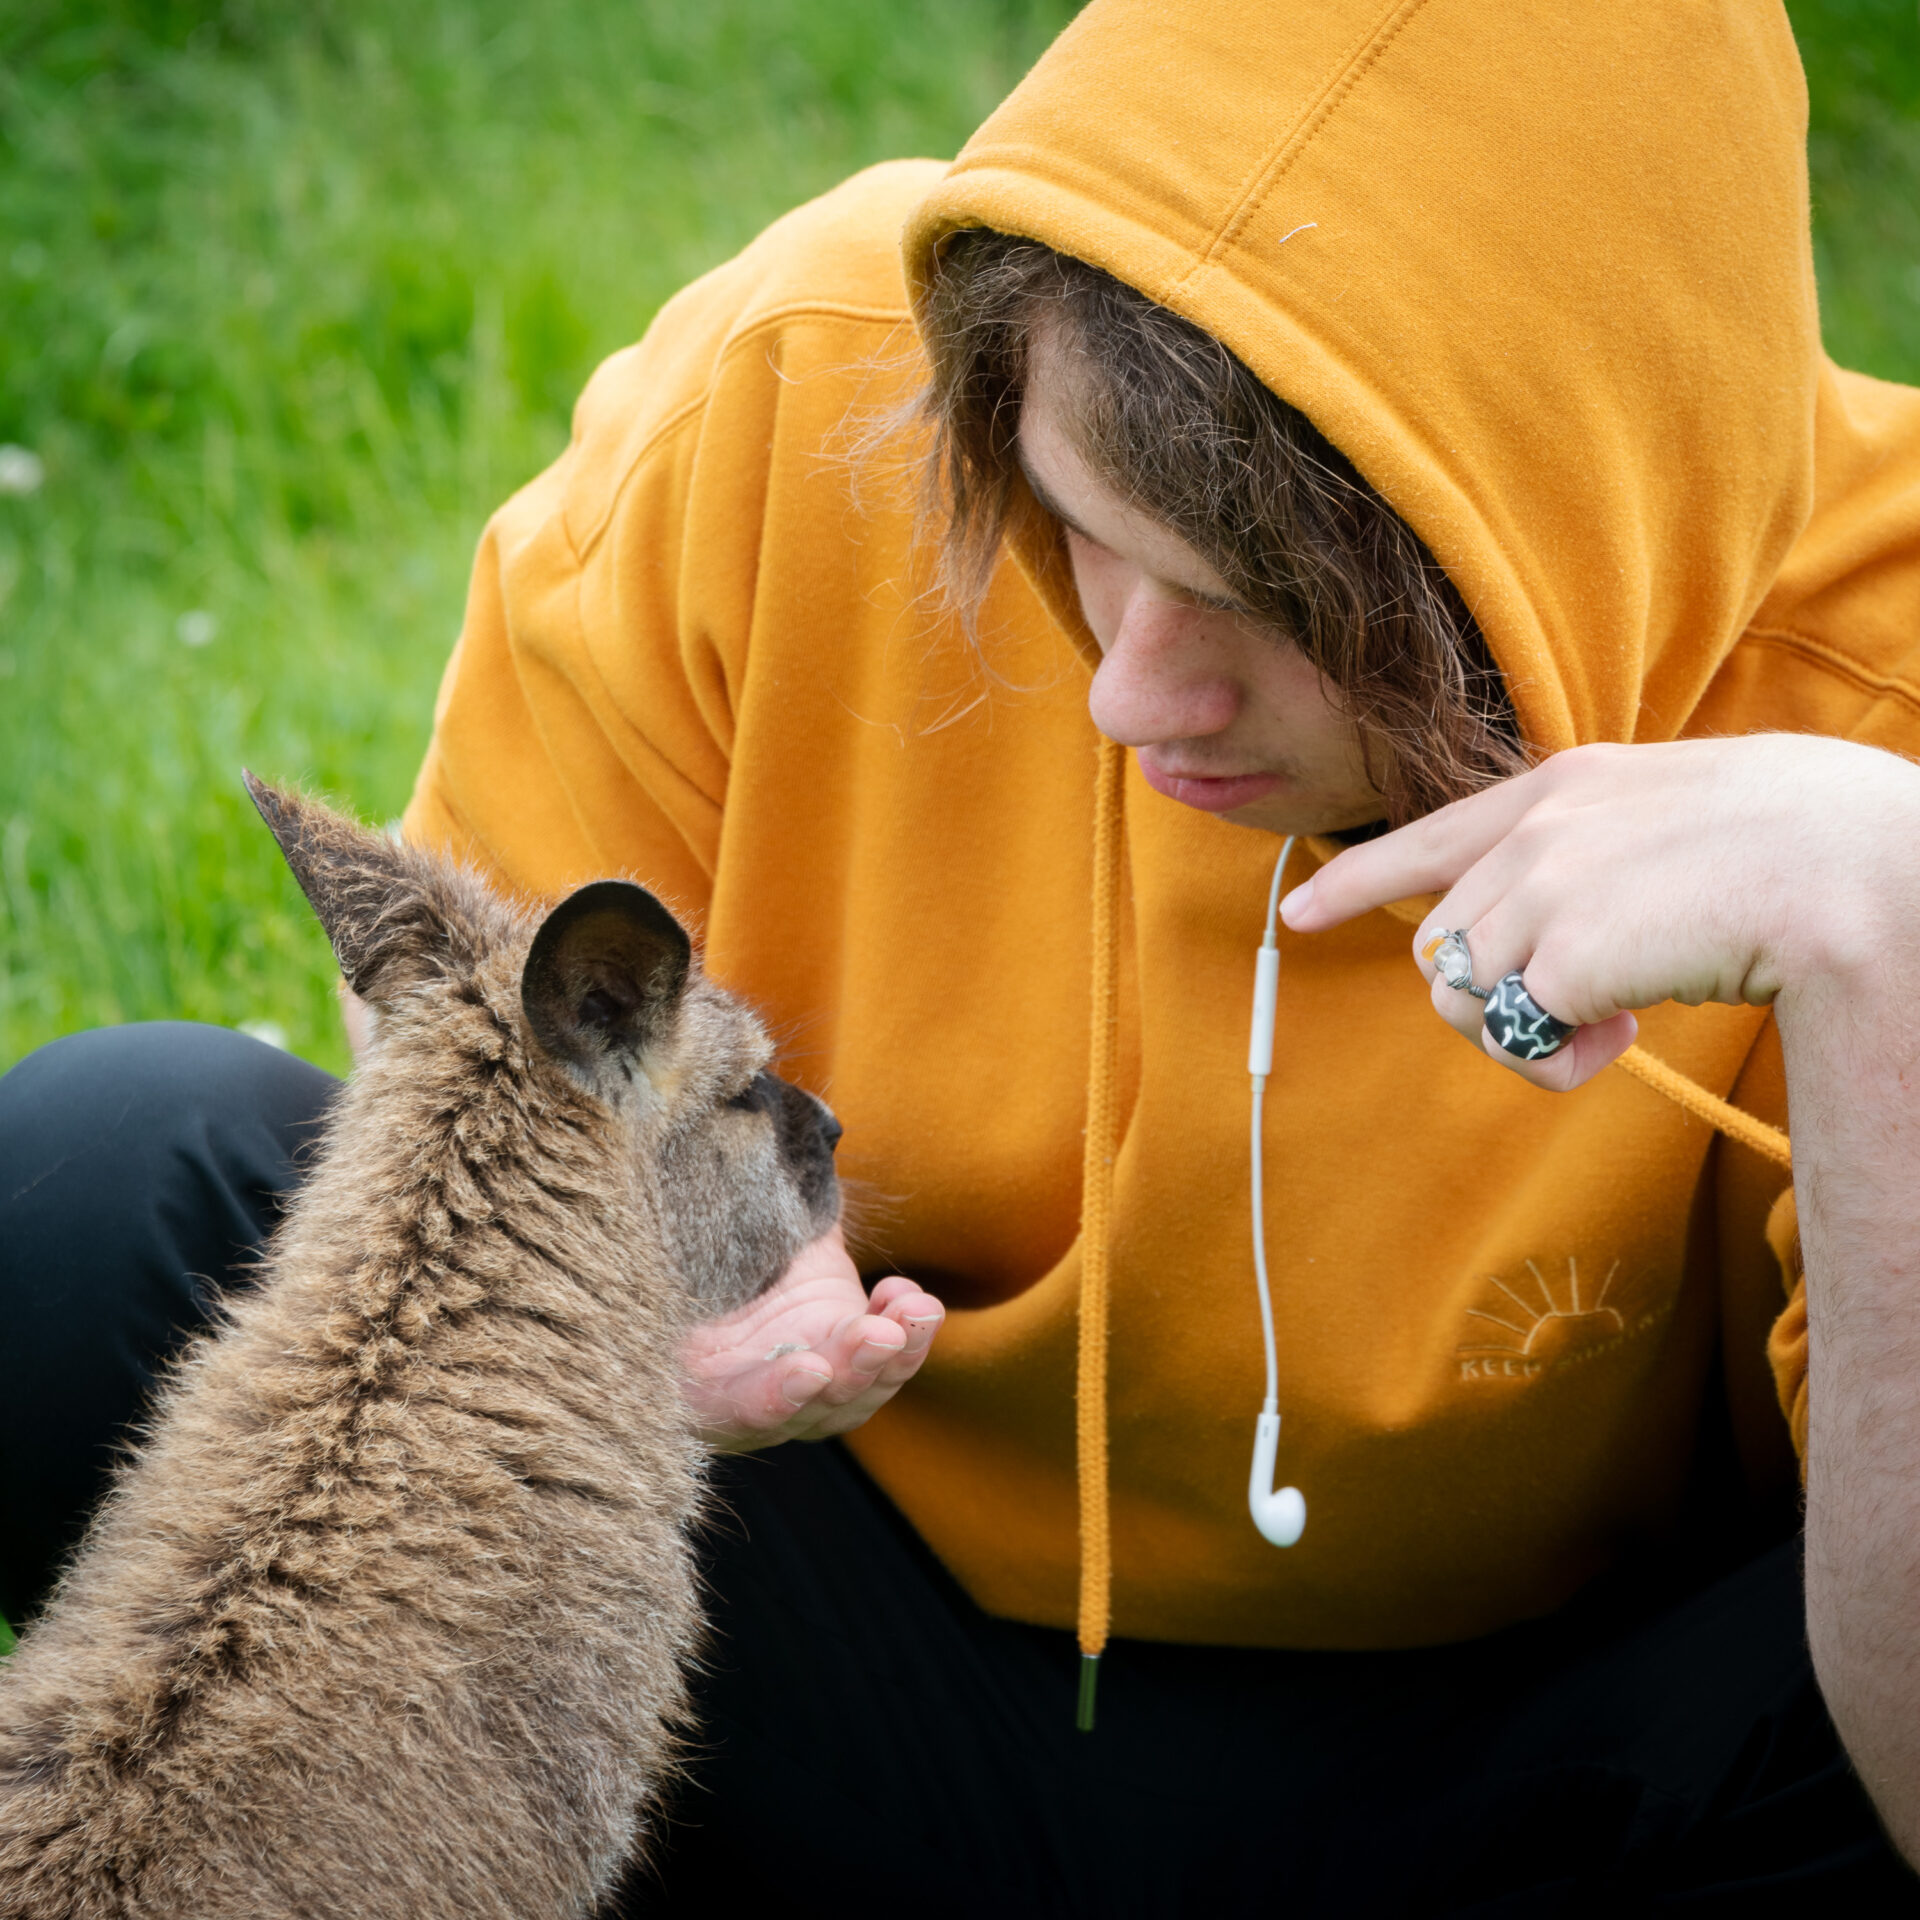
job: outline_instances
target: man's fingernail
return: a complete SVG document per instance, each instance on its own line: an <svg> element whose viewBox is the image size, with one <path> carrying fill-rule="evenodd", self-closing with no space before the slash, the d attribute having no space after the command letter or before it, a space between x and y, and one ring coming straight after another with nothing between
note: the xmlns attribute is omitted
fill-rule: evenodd
<svg viewBox="0 0 1920 1920"><path fill-rule="evenodd" d="M786 1377L782 1384L783 1395L792 1404L798 1406L806 1403L828 1384L829 1377L807 1370L797 1370Z"/></svg>
<svg viewBox="0 0 1920 1920"><path fill-rule="evenodd" d="M935 1314L907 1317L904 1324L914 1329L923 1329L938 1326L943 1318L943 1314Z"/></svg>
<svg viewBox="0 0 1920 1920"><path fill-rule="evenodd" d="M1311 878L1286 894L1281 903L1281 916L1290 923L1295 917L1309 908L1312 903L1316 879Z"/></svg>
<svg viewBox="0 0 1920 1920"><path fill-rule="evenodd" d="M903 1350L900 1346L865 1339L861 1346L859 1358L864 1367L876 1368L897 1356Z"/></svg>

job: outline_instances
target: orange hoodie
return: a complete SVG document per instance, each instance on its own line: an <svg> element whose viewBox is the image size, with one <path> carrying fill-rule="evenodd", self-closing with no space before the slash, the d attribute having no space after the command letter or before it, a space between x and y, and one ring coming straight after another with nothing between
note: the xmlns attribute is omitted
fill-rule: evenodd
<svg viewBox="0 0 1920 1920"><path fill-rule="evenodd" d="M1426 540L1473 606L1536 747L1789 727L1920 749L1920 395L1835 370L1820 355L1807 235L1802 83L1784 16L1761 0L1630 8L1379 0L1095 0L955 163L881 166L793 214L680 297L590 384L567 452L489 527L407 827L541 892L614 870L642 877L702 925L708 964L789 1033L789 1063L844 1119L843 1170L871 1189L873 1260L925 1281L953 1310L924 1374L850 1444L966 1588L990 1611L1062 1627L1076 1619L1075 1365L1098 752L1084 705L1091 647L1054 548L1002 568L984 619L989 676L925 595L904 490L848 458L858 421L914 384L910 289L945 233L989 224L1091 259L1215 333L1338 443ZM1765 1230L1782 1174L1624 1073L1554 1097L1482 1060L1433 1018L1394 913L1283 945L1279 1039L1265 1135L1286 1477L1308 1493L1307 1535L1284 1555L1254 1534L1243 1501L1263 1360L1248 1248L1245 1056L1251 974L1276 842L1154 796L1130 766L1116 795L1109 1335L1114 1624L1119 1633L1217 1643L1378 1648L1467 1637L1555 1607L1593 1574L1673 1529L1712 1428L1730 1425L1752 1491L1791 1486L1796 1323L1765 1353L1784 1293ZM1647 1048L1706 1087L1784 1125L1781 1055L1761 1011L1662 1006L1642 1018Z"/></svg>

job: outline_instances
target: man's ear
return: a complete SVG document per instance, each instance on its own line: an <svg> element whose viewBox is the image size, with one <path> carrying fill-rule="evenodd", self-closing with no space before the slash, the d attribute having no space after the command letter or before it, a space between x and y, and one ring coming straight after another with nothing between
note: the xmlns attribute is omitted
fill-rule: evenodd
<svg viewBox="0 0 1920 1920"><path fill-rule="evenodd" d="M590 1068L611 1057L631 1057L663 1035L688 979L692 955L688 936L670 912L645 887L611 879L583 886L554 908L535 935L522 975L522 1005L537 1041L551 1053L579 1067Z"/></svg>
<svg viewBox="0 0 1920 1920"><path fill-rule="evenodd" d="M319 802L289 789L274 788L247 772L242 775L250 795L322 925L350 988L375 1005L435 975L450 934L445 918L420 884L420 861L384 835L367 830Z"/></svg>

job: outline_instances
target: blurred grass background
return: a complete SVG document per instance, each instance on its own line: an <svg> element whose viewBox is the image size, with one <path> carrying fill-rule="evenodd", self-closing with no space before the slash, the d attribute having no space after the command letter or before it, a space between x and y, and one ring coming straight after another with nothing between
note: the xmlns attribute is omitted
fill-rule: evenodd
<svg viewBox="0 0 1920 1920"><path fill-rule="evenodd" d="M377 820L400 811L425 742L436 681L459 620L470 553L486 513L563 446L572 398L597 359L636 336L663 298L788 208L873 159L952 152L1073 11L1071 0L553 0L538 11L504 0L11 0L0 25L0 1068L45 1039L86 1025L161 1016L273 1025L315 1062L343 1068L328 953L238 787L239 766L308 779ZM1920 20L1914 0L1794 0L1812 90L1816 241L1829 345L1845 364L1920 382Z"/></svg>

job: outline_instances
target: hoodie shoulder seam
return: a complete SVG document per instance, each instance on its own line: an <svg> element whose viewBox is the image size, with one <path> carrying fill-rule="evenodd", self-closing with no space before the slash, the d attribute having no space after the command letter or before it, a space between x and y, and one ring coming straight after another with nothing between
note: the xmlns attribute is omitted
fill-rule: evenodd
<svg viewBox="0 0 1920 1920"><path fill-rule="evenodd" d="M1185 286L1202 269L1214 264L1345 100L1428 0L1397 0L1365 35L1357 38L1338 71L1300 120L1295 122L1249 176L1220 227L1178 284Z"/></svg>
<svg viewBox="0 0 1920 1920"><path fill-rule="evenodd" d="M911 323L911 312L903 307L897 309L811 299L789 302L757 315L724 340L699 390L658 424L630 454L605 489L603 501L590 522L576 535L566 514L565 532L577 562L585 563L618 511L620 500L634 476L653 453L706 411L726 366L736 354L765 333L795 319L823 318L894 327Z"/></svg>
<svg viewBox="0 0 1920 1920"><path fill-rule="evenodd" d="M1852 683L1861 691L1898 699L1920 714L1920 688L1901 678L1877 672L1815 637L1785 628L1749 628L1741 641L1773 646L1803 656L1808 662Z"/></svg>

